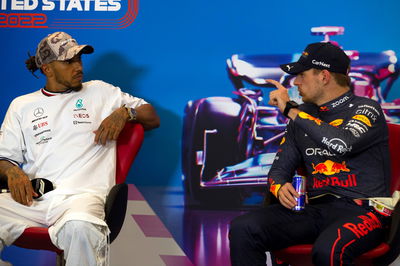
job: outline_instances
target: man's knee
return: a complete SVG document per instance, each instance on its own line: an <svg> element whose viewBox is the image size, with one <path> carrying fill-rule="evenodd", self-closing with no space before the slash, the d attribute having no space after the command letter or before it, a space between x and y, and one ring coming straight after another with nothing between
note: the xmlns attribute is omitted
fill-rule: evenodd
<svg viewBox="0 0 400 266"><path fill-rule="evenodd" d="M71 220L73 221L68 221L64 224L63 229L71 233L82 233L84 234L87 230L92 228L93 226L93 224L85 221L75 220Z"/></svg>
<svg viewBox="0 0 400 266"><path fill-rule="evenodd" d="M259 223L259 221L252 216L250 213L237 217L231 221L230 225L229 236L230 241L239 241L245 242L251 240L255 237L261 237L261 235L265 235L265 231L266 231L268 226L264 224Z"/></svg>
<svg viewBox="0 0 400 266"><path fill-rule="evenodd" d="M325 264L320 264L325 260L327 260L329 263L330 251L330 250L324 246L320 245L315 245L313 246L312 255L312 260L315 265L327 265Z"/></svg>
<svg viewBox="0 0 400 266"><path fill-rule="evenodd" d="M337 265L350 265L352 261L351 255L349 249L344 249L340 247L333 249L333 247L327 243L325 244L327 245L323 245L316 243L314 243L314 245L312 253L312 260L314 265L328 266Z"/></svg>
<svg viewBox="0 0 400 266"><path fill-rule="evenodd" d="M104 234L99 226L97 226L89 222L77 220L73 220L65 223L61 229L59 234L59 238L65 238L63 239L58 239L62 242L66 243L69 241L73 241L76 243L96 244L102 239L104 238Z"/></svg>
<svg viewBox="0 0 400 266"><path fill-rule="evenodd" d="M230 222L229 233L229 238L231 241L234 240L239 240L247 236L250 230L249 228L249 224L246 218L246 216L240 216L235 218Z"/></svg>

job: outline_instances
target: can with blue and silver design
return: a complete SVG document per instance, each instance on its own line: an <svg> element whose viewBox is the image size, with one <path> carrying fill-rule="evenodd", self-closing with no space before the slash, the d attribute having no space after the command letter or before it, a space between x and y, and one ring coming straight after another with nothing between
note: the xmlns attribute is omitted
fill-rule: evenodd
<svg viewBox="0 0 400 266"><path fill-rule="evenodd" d="M306 198L306 179L304 176L296 175L293 178L292 184L294 188L298 193L300 196L297 198L295 198L297 202L296 206L291 209L296 212L300 212L304 210L305 206Z"/></svg>

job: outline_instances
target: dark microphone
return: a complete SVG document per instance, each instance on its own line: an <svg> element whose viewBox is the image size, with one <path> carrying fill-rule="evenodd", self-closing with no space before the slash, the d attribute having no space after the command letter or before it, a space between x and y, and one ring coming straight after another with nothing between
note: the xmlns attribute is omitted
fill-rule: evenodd
<svg viewBox="0 0 400 266"><path fill-rule="evenodd" d="M50 181L46 179L42 178L35 178L37 179L32 179L31 181L33 189L38 195L36 198L35 196L32 198L36 199L40 198L42 195L54 189L53 183Z"/></svg>
<svg viewBox="0 0 400 266"><path fill-rule="evenodd" d="M42 195L54 189L54 187L51 181L48 180L43 178L35 178L37 179L32 179L31 182L33 189L38 195L36 198L35 196L32 198L36 199L40 198ZM7 187L3 187L0 189L0 193L8 193L11 191L8 189L8 185Z"/></svg>

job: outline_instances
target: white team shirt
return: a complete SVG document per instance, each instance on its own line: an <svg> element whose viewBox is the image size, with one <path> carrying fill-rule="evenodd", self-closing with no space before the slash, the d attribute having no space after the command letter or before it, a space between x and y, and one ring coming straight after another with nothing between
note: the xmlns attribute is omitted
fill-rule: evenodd
<svg viewBox="0 0 400 266"><path fill-rule="evenodd" d="M37 178L45 178L53 182L56 188L51 194L73 194L85 192L92 192L106 195L115 181L116 141L110 141L104 146L94 143L95 131L103 120L115 110L124 104L129 107L135 108L148 103L142 99L124 93L120 89L102 81L91 81L83 83L82 91L66 93L51 93L42 89L33 93L18 97L10 105L0 131L0 158L19 164L30 179Z"/></svg>

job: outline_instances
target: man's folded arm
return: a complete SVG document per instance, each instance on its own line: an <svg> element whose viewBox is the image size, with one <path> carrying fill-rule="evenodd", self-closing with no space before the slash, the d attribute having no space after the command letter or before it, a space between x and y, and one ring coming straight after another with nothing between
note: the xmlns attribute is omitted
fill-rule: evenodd
<svg viewBox="0 0 400 266"><path fill-rule="evenodd" d="M140 106L136 108L135 107L136 113L136 121L143 125L144 129L149 130L160 127L160 119L154 107L150 104L144 104Z"/></svg>
<svg viewBox="0 0 400 266"><path fill-rule="evenodd" d="M273 163L268 174L268 181L271 194L272 193L277 197L279 189L287 182L291 183L291 180L297 168L300 166L302 158L300 152L295 144L294 134L295 135L293 121L289 121L286 130L284 137L282 139Z"/></svg>

